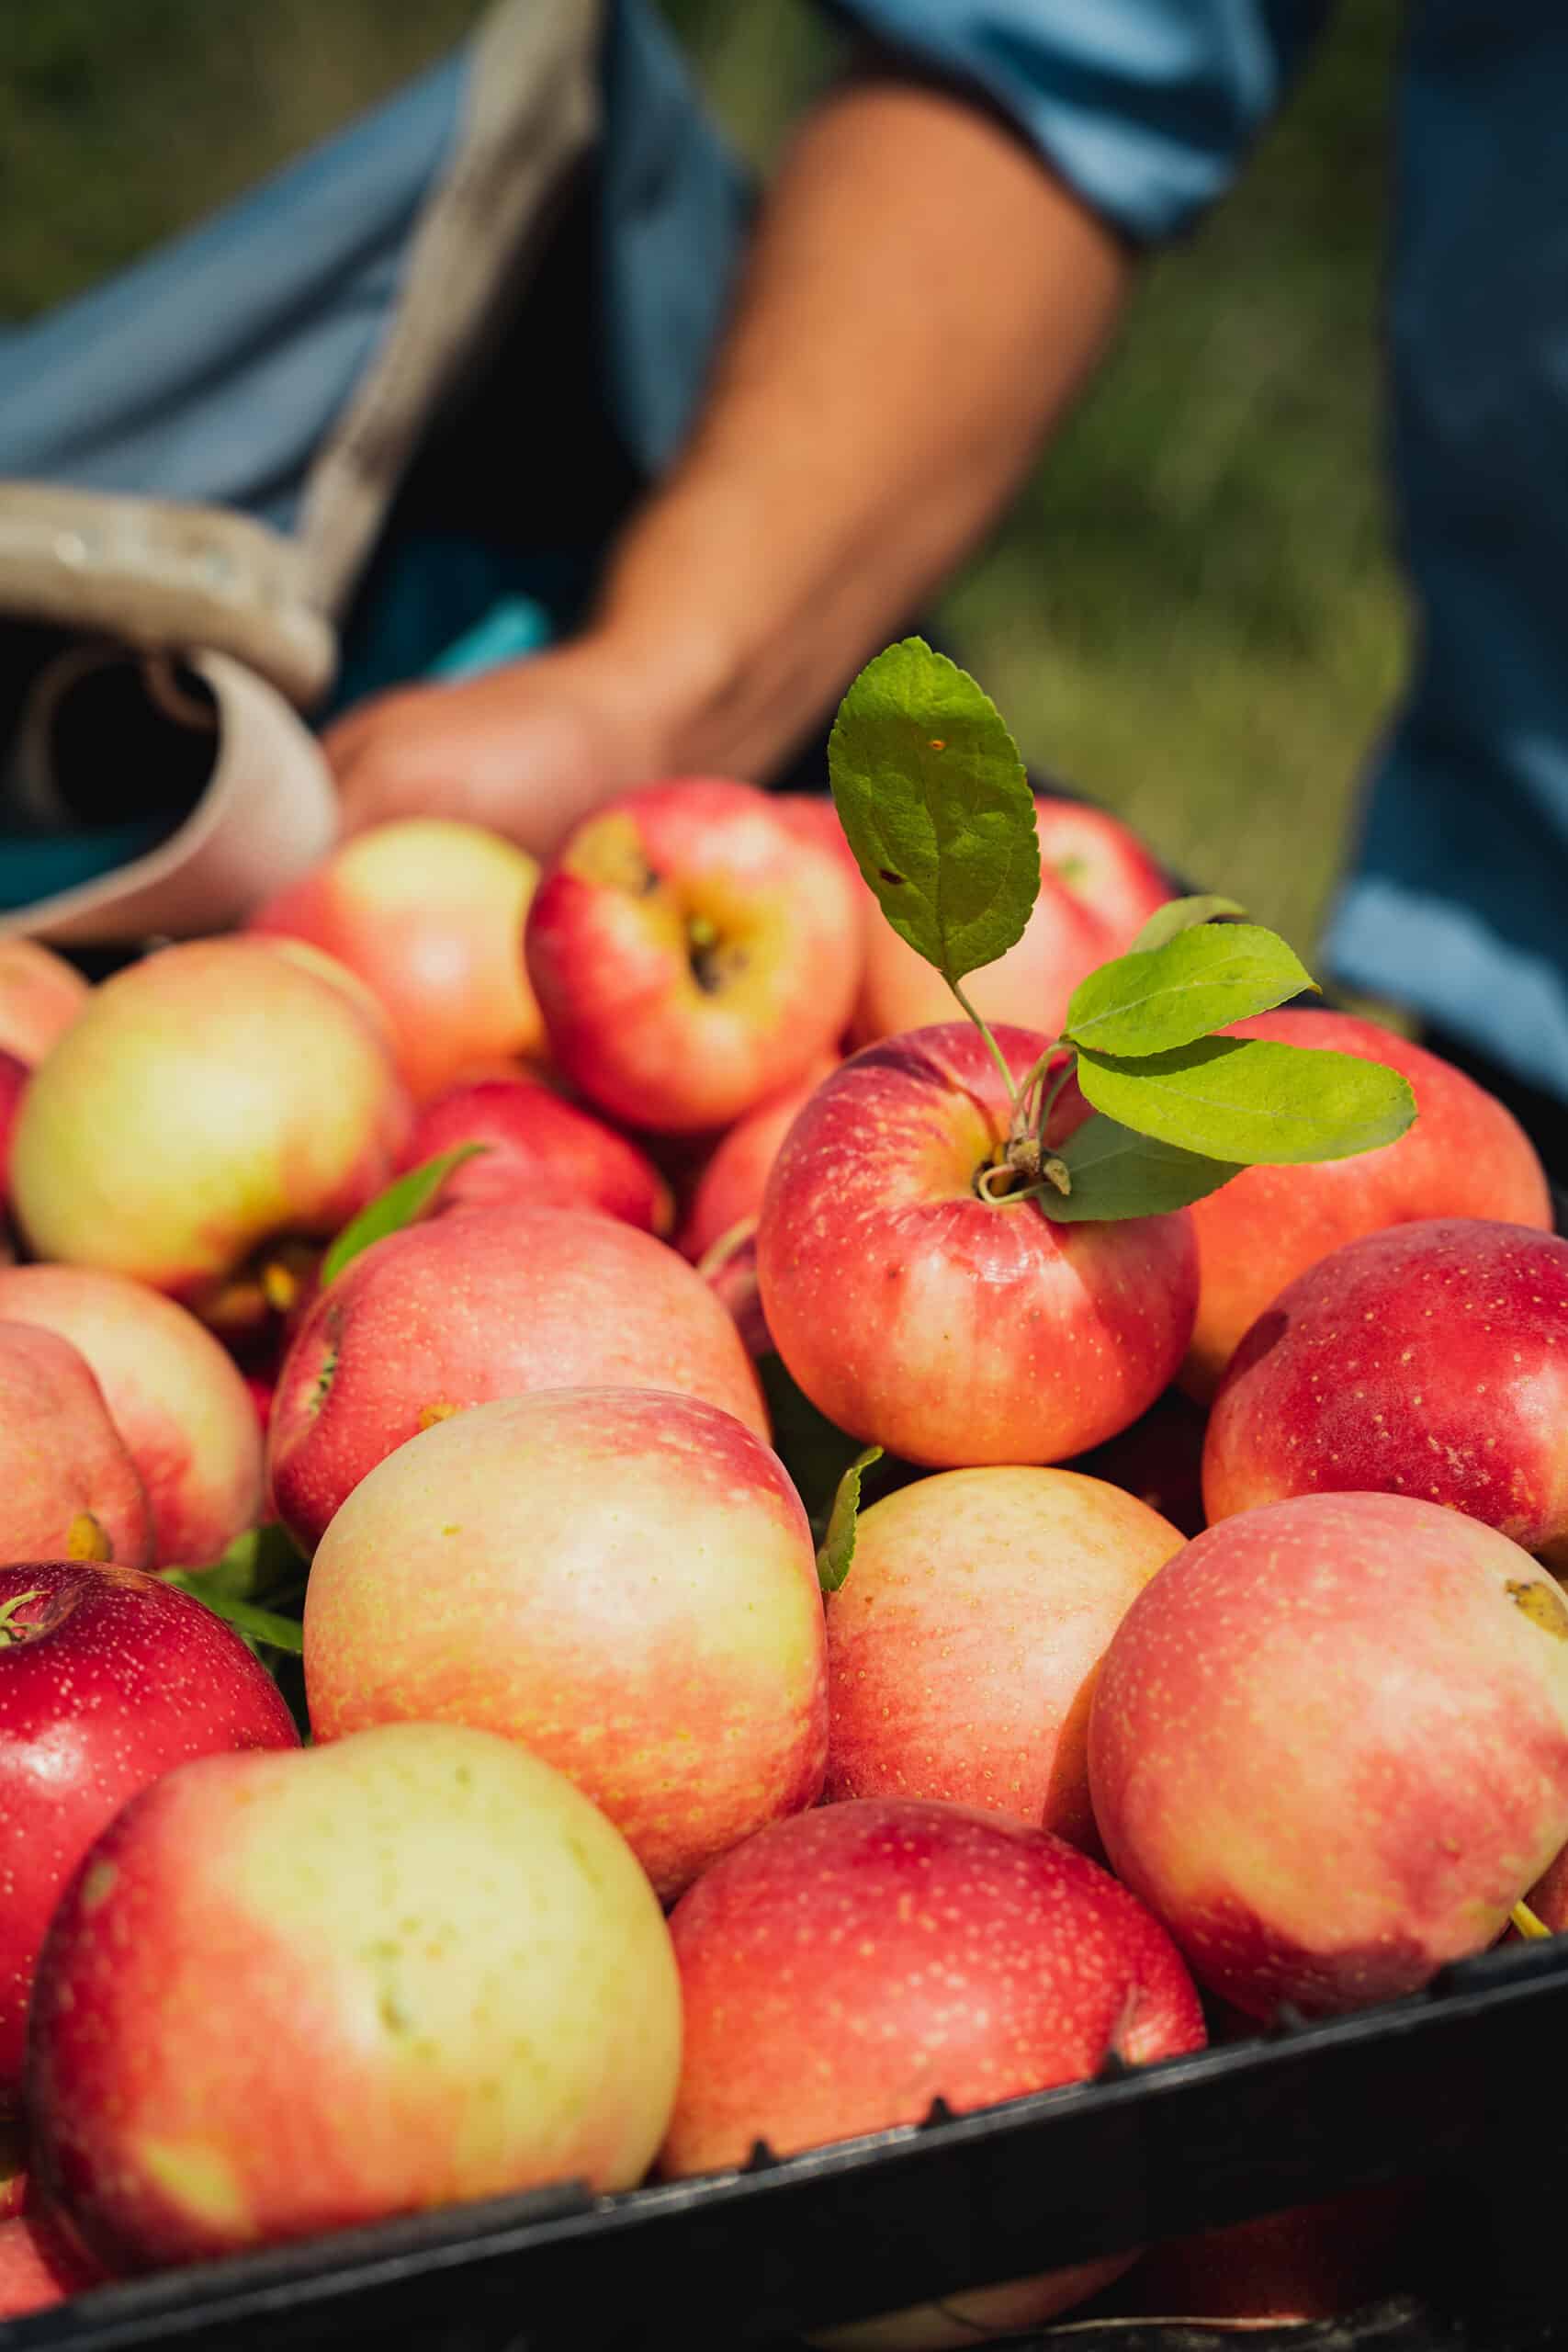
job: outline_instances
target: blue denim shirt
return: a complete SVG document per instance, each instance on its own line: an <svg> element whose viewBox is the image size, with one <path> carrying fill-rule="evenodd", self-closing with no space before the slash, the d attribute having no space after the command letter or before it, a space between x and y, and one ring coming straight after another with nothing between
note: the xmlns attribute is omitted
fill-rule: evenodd
<svg viewBox="0 0 1568 2352"><path fill-rule="evenodd" d="M1329 965L1347 982L1404 1001L1533 1082L1568 1091L1568 0L1412 0L1397 118L1395 229L1389 301L1392 448L1402 541L1416 602L1419 638L1410 684L1373 763L1363 837L1330 925ZM0 470L230 500L288 524L310 453L344 401L383 323L413 217L449 146L467 69L463 52L252 196L61 313L0 335ZM1321 24L1327 0L831 0L839 16L989 96L1085 200L1139 244L1176 235L1233 182ZM608 17L598 288L607 405L625 447L649 474L666 463L694 407L744 232L747 190L700 107L672 44L643 0L612 0Z"/></svg>

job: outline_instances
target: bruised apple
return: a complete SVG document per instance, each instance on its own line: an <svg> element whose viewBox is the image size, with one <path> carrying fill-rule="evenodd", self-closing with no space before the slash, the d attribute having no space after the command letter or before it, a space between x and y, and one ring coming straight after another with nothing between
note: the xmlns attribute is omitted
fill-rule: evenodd
<svg viewBox="0 0 1568 2352"><path fill-rule="evenodd" d="M341 987L256 938L220 938L168 946L104 980L28 1082L13 1140L11 1179L17 1217L36 1256L130 1274L202 1311L253 1255L282 1235L331 1236L387 1182L408 1124L408 1107L382 1035Z"/></svg>
<svg viewBox="0 0 1568 2352"><path fill-rule="evenodd" d="M318 1740L407 1718L469 1724L513 1738L569 1776L621 1829L661 1895L671 1898L711 1861L768 1822L814 1803L821 1785L827 1741L827 1668L815 1553L803 1508L775 1455L732 1416L692 1397L651 1390L590 1388L549 1391L479 1407L410 1440L361 1481L332 1521L313 1558L305 1613L305 1669L310 1720Z"/></svg>
<svg viewBox="0 0 1568 2352"><path fill-rule="evenodd" d="M1166 1922L1202 1983L1248 2015L1266 2019L1282 2001L1313 2017L1348 2010L1419 1988L1444 1964L1484 1949L1568 1838L1568 1601L1549 1574L1504 1535L1451 1510L1396 1494L1311 1494L1248 1511L1202 1533L1150 1581L1122 1621L1101 1664L1089 1721L1089 1779L1096 1818L1113 1869Z"/></svg>
<svg viewBox="0 0 1568 2352"><path fill-rule="evenodd" d="M1210 1522L1292 1496L1346 1488L1404 1493L1448 1505L1500 1530L1529 1551L1568 1561L1568 1241L1527 1227L1478 1219L1435 1219L1400 1226L1348 1243L1290 1283L1240 1342L1211 1413L1203 1457L1204 1495Z"/></svg>
<svg viewBox="0 0 1568 2352"><path fill-rule="evenodd" d="M850 1575L826 1602L830 1683L829 1798L891 1796L944 1799L979 1805L1048 1829L1091 1849L1097 1845L1087 1778L1086 1736L1095 1670L1118 1623L1150 1577L1183 1545L1180 1532L1120 1488L1062 1469L1004 1466L951 1471L908 1485L861 1513Z"/></svg>
<svg viewBox="0 0 1568 2352"><path fill-rule="evenodd" d="M543 1025L521 958L523 926L539 874L536 862L517 845L479 826L448 818L419 817L375 825L339 845L323 862L250 916L246 928L254 933L301 939L331 955L366 983L385 1008L394 1035L400 1070L415 1099L421 1101L496 1057L536 1055L543 1048Z"/></svg>
<svg viewBox="0 0 1568 2352"><path fill-rule="evenodd" d="M40 2179L92 2251L116 2268L143 2270L575 2177L597 2192L634 2186L653 2158L669 2118L679 2067L680 1996L668 1931L649 1883L616 1830L560 1775L505 1739L448 1724L392 1725L296 1755L209 1758L170 1773L122 1810L84 1861L52 1922L30 2023L28 2097Z"/></svg>
<svg viewBox="0 0 1568 2352"><path fill-rule="evenodd" d="M1359 1016L1287 1007L1237 1023L1223 1034L1326 1049L1383 1063L1406 1078L1416 1097L1417 1118L1399 1139L1357 1156L1309 1164L1250 1166L1190 1209L1201 1272L1198 1314L1181 1385L1201 1402L1209 1402L1241 1337L1288 1283L1336 1249L1365 1233L1418 1219L1457 1216L1497 1219L1550 1231L1553 1216L1547 1178L1533 1146L1513 1115L1482 1087L1438 1056Z"/></svg>
<svg viewBox="0 0 1568 2352"><path fill-rule="evenodd" d="M1203 2046L1204 2030L1197 1993L1169 1938L1147 1909L1092 1860L1051 1834L962 1805L865 1800L825 1806L763 1831L714 1866L679 1902L670 1922L681 1975L685 2036L679 2094L659 2165L668 2177L743 2165L759 2138L779 2155L921 2119L937 2098L957 2112L1093 2075L1112 2053L1133 2064ZM1032 2277L1028 2230L1021 2228L1013 2282L834 2334L829 2342L935 2346L1039 2322L1119 2274L1131 2254Z"/></svg>
<svg viewBox="0 0 1568 2352"><path fill-rule="evenodd" d="M1108 1223L1051 1224L1029 1200L982 1199L976 1185L1008 1137L1011 1104L982 1037L969 1024L949 1023L865 1047L819 1086L792 1125L769 1177L756 1242L762 1308L776 1348L799 1387L838 1427L921 1465L1055 1463L1100 1442L1138 1418L1173 1377L1188 1342L1196 1299L1196 1250L1187 1212ZM1022 1080L1048 1043L1041 1035L1002 1027L996 1041L1016 1080ZM1070 1119L1085 1115L1075 1088Z"/></svg>
<svg viewBox="0 0 1568 2352"><path fill-rule="evenodd" d="M863 924L861 903L840 854L776 815L767 796L750 786L715 778L685 778L649 786L610 802L574 829L541 881L525 933L528 970L543 1011L553 1058L576 1088L610 1115L654 1131L696 1133L716 1129L806 1074L845 1028L861 974Z"/></svg>
<svg viewBox="0 0 1568 2352"><path fill-rule="evenodd" d="M517 1206L469 1210L403 1229L366 1249L316 1299L287 1356L276 1390L269 1430L268 1473L276 1509L302 1544L312 1549L338 1508L373 1466L423 1427L474 1405L530 1391L591 1385L670 1389L697 1396L731 1413L763 1440L769 1429L758 1379L730 1317L702 1279L668 1245L598 1212Z"/></svg>

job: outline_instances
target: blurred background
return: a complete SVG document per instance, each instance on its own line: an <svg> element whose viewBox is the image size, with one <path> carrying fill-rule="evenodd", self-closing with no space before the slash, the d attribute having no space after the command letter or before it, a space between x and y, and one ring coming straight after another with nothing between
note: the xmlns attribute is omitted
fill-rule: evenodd
<svg viewBox="0 0 1568 2352"><path fill-rule="evenodd" d="M953 643L1002 707L1029 758L1122 812L1185 875L1231 892L1304 949L1313 944L1354 817L1359 772L1402 673L1405 622L1390 550L1380 455L1376 345L1397 0L1359 0L1339 20L1235 197L1146 272L1117 355L993 542L954 582L941 617ZM22 320L87 286L251 182L417 71L468 29L482 0L8 0L0 19L0 321ZM833 37L805 0L661 0L722 121L764 171L800 105L832 69Z"/></svg>

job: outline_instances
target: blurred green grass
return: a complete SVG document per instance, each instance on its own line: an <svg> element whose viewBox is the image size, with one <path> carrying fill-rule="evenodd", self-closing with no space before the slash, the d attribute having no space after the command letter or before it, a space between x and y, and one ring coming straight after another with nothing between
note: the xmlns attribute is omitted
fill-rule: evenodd
<svg viewBox="0 0 1568 2352"><path fill-rule="evenodd" d="M1362 0L1340 20L1238 189L1193 239L1148 266L1116 354L995 537L952 585L942 619L1010 720L1030 758L1125 813L1168 859L1310 945L1344 854L1359 774L1400 676L1406 635L1380 472L1376 315L1385 210L1388 103L1398 0ZM479 12L471 0L26 0L0 12L0 318L22 318L85 286L235 191L436 56ZM831 41L803 0L665 0L716 107L747 152L764 165L831 60Z"/></svg>

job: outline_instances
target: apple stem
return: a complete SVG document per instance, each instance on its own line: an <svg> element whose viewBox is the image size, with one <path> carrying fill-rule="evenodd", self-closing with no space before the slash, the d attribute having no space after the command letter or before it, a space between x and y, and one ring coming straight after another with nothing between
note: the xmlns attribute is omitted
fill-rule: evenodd
<svg viewBox="0 0 1568 2352"><path fill-rule="evenodd" d="M1521 1900L1513 1906L1510 1916L1512 1923L1521 1937L1528 1940L1549 1939L1554 1932L1545 1925L1526 1901Z"/></svg>
<svg viewBox="0 0 1568 2352"><path fill-rule="evenodd" d="M28 1603L43 1597L42 1589L36 1589L17 1596L0 1606L0 1647L26 1639L28 1629L13 1626L11 1622L16 1612Z"/></svg>
<svg viewBox="0 0 1568 2352"><path fill-rule="evenodd" d="M754 1215L740 1219L717 1238L695 1262L695 1272L709 1283L715 1274L733 1259L756 1234L759 1220Z"/></svg>
<svg viewBox="0 0 1568 2352"><path fill-rule="evenodd" d="M1069 1054L1043 1100L1036 1130L1039 1148L1044 1150L1049 1122L1057 1102L1076 1069L1077 1056Z"/></svg>
<svg viewBox="0 0 1568 2352"><path fill-rule="evenodd" d="M962 1008L978 1030L1003 1080L1010 1104L1016 1113L1020 1099L1019 1089L1010 1070L987 1024L965 994L959 981L947 975L948 984Z"/></svg>

